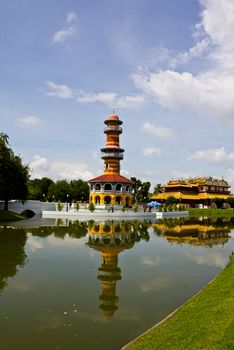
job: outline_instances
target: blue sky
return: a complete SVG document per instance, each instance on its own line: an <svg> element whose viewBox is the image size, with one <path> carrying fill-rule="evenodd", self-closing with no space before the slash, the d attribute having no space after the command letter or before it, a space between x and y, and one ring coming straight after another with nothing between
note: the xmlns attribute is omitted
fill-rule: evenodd
<svg viewBox="0 0 234 350"><path fill-rule="evenodd" d="M234 151L233 147L234 113L234 2L230 0L92 0L28 1L0 0L0 23L1 27L0 44L1 51L0 80L0 111L1 131L9 134L11 147L31 166L32 178L46 176L55 180L63 178L81 178L86 180L102 173L103 167L99 151L104 144L103 121L114 109L123 122L124 132L121 136L121 145L125 150L125 157L121 164L122 174L129 177L134 176L152 184L163 183L172 178L192 176L211 176L225 177L234 187Z"/></svg>

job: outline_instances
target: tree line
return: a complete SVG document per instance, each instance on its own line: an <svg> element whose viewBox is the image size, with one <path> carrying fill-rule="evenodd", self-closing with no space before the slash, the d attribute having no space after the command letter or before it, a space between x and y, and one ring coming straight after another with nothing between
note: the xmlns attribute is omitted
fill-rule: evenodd
<svg viewBox="0 0 234 350"><path fill-rule="evenodd" d="M8 211L8 202L11 200L20 200L24 202L28 200L55 201L68 202L78 201L85 202L89 200L89 187L87 182L80 179L71 181L63 180L54 181L48 177L44 177L40 179L30 179L30 170L28 166L24 164L20 156L15 155L8 142L8 135L0 133L0 200L4 201L4 209ZM143 182L139 179L132 177L131 179L134 183L133 188L136 203L146 203L149 197L150 182Z"/></svg>

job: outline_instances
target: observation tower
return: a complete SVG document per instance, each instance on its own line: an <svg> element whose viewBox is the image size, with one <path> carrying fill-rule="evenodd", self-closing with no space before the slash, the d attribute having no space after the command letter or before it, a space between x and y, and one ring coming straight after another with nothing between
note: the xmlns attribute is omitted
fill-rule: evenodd
<svg viewBox="0 0 234 350"><path fill-rule="evenodd" d="M133 181L121 175L120 174L120 162L123 158L124 149L120 147L119 136L122 132L122 128L119 126L123 123L116 114L112 114L104 121L105 125L104 132L106 139L105 146L101 150L102 154L101 157L104 161L104 174L88 181L90 188L90 196L89 201L93 203L96 206L105 207L105 205L121 206L125 205L127 207L133 204L133 196L132 191Z"/></svg>

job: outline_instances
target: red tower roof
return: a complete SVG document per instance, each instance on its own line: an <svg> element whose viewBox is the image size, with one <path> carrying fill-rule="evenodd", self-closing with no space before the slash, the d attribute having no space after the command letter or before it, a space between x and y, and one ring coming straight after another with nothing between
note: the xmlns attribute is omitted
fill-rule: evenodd
<svg viewBox="0 0 234 350"><path fill-rule="evenodd" d="M135 183L131 180L124 177L120 175L114 175L109 174L105 175L102 175L92 179L88 181L89 183L96 182L114 182L125 183L131 184Z"/></svg>
<svg viewBox="0 0 234 350"><path fill-rule="evenodd" d="M111 116L110 114L104 122L106 124L110 124L108 123L112 121L118 124L119 125L121 125L123 122L119 119L118 115L114 114L111 114Z"/></svg>
<svg viewBox="0 0 234 350"><path fill-rule="evenodd" d="M110 120L119 120L119 119L118 115L114 114L110 115L109 115L107 119Z"/></svg>

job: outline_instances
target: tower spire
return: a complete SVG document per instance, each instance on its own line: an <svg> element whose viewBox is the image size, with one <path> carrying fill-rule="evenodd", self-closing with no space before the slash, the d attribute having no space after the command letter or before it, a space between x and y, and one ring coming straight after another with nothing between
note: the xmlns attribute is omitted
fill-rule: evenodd
<svg viewBox="0 0 234 350"><path fill-rule="evenodd" d="M111 175L120 175L120 162L123 158L124 149L120 148L119 136L122 132L122 128L120 126L122 122L116 114L112 114L103 122L107 125L104 129L104 133L106 134L106 138L105 147L101 148L102 155L101 157L104 161L104 174L106 175L110 174Z"/></svg>

